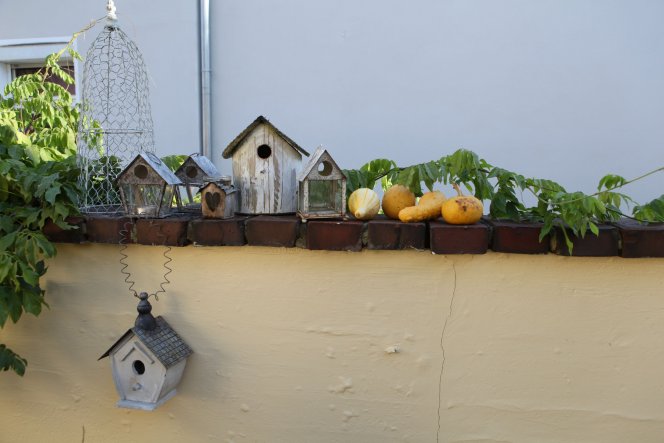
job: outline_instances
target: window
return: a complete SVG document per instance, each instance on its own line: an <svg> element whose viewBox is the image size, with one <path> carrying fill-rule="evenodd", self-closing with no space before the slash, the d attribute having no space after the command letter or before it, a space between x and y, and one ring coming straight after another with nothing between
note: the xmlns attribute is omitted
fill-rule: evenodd
<svg viewBox="0 0 664 443"><path fill-rule="evenodd" d="M11 64L12 73L11 80L24 75L34 74L42 68L42 65L24 64ZM51 75L49 75L46 80L46 81L60 85L69 92L72 96L76 96L76 84L67 84L59 78ZM75 70L73 64L66 63L68 64L60 64L60 66L64 71L75 79Z"/></svg>
<svg viewBox="0 0 664 443"><path fill-rule="evenodd" d="M0 40L0 91L15 78L22 75L33 73L43 66L45 58L51 54L59 51L69 42L69 37L54 37L50 38L21 39L7 40ZM57 78L48 79L66 88L74 97L79 83L78 74L78 63L66 53L60 59L61 68L75 79L75 85L67 85ZM73 48L76 49L76 41Z"/></svg>

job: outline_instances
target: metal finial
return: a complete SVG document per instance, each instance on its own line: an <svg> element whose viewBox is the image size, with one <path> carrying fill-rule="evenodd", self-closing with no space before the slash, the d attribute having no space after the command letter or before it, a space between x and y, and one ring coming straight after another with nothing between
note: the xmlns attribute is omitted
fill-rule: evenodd
<svg viewBox="0 0 664 443"><path fill-rule="evenodd" d="M156 326L156 321L154 317L151 313L152 307L148 300L149 295L145 292L141 292L139 295L140 300L137 307L138 315L135 322L135 327L145 330L153 330Z"/></svg>
<svg viewBox="0 0 664 443"><path fill-rule="evenodd" d="M107 3L106 10L107 8L107 19L110 21L117 21L116 8L113 0L108 0Z"/></svg>

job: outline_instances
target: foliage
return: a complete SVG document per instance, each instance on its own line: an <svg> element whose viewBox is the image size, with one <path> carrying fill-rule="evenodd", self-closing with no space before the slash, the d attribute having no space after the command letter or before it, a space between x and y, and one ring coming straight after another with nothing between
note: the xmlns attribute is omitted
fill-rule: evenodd
<svg viewBox="0 0 664 443"><path fill-rule="evenodd" d="M343 170L347 180L347 194L361 187L373 188L379 179L384 190L394 184L402 184L419 196L423 194L422 183L432 192L435 183L463 185L478 198L490 201L489 212L491 218L541 222L543 226L540 235L540 241L555 227L560 227L571 255L574 248L568 230L575 236L584 237L589 229L595 235L599 234L598 224L615 221L625 216L643 222L664 222L664 195L640 206L628 195L615 191L626 185L655 173L664 171L664 166L629 181L618 175L608 174L600 179L596 193L589 195L579 192L569 192L561 185L551 180L525 177L516 173L490 164L471 151L460 149L437 160L405 167L398 167L394 161L387 159L376 159L355 170ZM525 191L531 193L538 199L535 206L527 207L520 196ZM633 206L631 216L624 213L622 208Z"/></svg>
<svg viewBox="0 0 664 443"><path fill-rule="evenodd" d="M57 65L61 52L48 57L43 68L37 73L19 77L6 86L0 97L0 328L10 318L15 324L25 312L37 316L46 304L40 279L46 272L45 259L56 256L55 246L42 234L42 228L49 221L64 229L74 228L66 222L67 217L77 212L78 189L75 159L77 124L79 114L70 94L62 86L44 81L49 76L56 76L70 85L74 80ZM24 374L26 361L4 345L0 345L0 371L12 370L20 375ZM72 57L80 58L77 53L69 49Z"/></svg>
<svg viewBox="0 0 664 443"><path fill-rule="evenodd" d="M24 375L27 361L19 356L2 344L0 344L0 371L6 371L11 369L19 375Z"/></svg>
<svg viewBox="0 0 664 443"><path fill-rule="evenodd" d="M162 161L168 166L171 171L175 172L184 162L188 157L187 155L169 155L161 158Z"/></svg>

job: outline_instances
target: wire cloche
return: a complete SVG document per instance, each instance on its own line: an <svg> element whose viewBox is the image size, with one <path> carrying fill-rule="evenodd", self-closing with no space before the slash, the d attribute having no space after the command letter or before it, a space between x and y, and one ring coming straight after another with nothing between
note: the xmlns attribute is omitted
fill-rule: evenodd
<svg viewBox="0 0 664 443"><path fill-rule="evenodd" d="M89 48L86 56L82 84L82 103L78 134L78 164L81 170L80 182L83 193L80 209L85 213L122 213L121 199L115 181L120 172L141 152L154 152L153 127L149 97L148 76L143 58L135 43L121 30L116 21L113 8L109 13L105 27Z"/></svg>

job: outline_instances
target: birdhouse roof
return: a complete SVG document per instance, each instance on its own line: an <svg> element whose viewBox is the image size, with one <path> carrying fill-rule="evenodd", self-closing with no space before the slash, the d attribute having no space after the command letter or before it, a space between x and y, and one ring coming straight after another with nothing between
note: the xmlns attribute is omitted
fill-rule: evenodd
<svg viewBox="0 0 664 443"><path fill-rule="evenodd" d="M311 174L314 178L335 179L340 179L344 177L343 173L339 167L326 149L321 146L319 146L306 164L299 173L297 179L301 181L307 178ZM319 174L316 168L321 160L329 162L332 167L332 171L327 175L323 177L318 177Z"/></svg>
<svg viewBox="0 0 664 443"><path fill-rule="evenodd" d="M117 180L120 181L127 171L128 171L141 159L151 168L165 181L167 185L178 185L182 184L181 180L169 169L167 165L163 162L155 155L149 152L143 152L138 154L118 176Z"/></svg>
<svg viewBox="0 0 664 443"><path fill-rule="evenodd" d="M157 326L151 330L145 330L138 327L134 327L130 329L107 350L99 359L106 357L130 335L136 335L141 341L157 358L166 368L168 368L178 363L193 353L193 351L171 327L163 317L159 316L155 318Z"/></svg>
<svg viewBox="0 0 664 443"><path fill-rule="evenodd" d="M181 176L186 174L185 168L192 162L197 166L206 177L215 178L221 175L217 168L207 157L197 153L196 153L189 156L183 163L175 172L175 175L183 180L185 179Z"/></svg>
<svg viewBox="0 0 664 443"><path fill-rule="evenodd" d="M198 189L198 192L203 192L207 187L211 185L215 185L218 188L224 191L226 195L233 193L237 191L233 186L225 183L221 181L211 181L207 182Z"/></svg>
<svg viewBox="0 0 664 443"><path fill-rule="evenodd" d="M223 158L229 159L236 150L244 141L255 128L262 124L269 126L272 129L289 145L294 149L306 156L310 156L308 152L302 148L291 139L283 133L265 118L262 115L257 118L234 139L225 149L222 154Z"/></svg>

